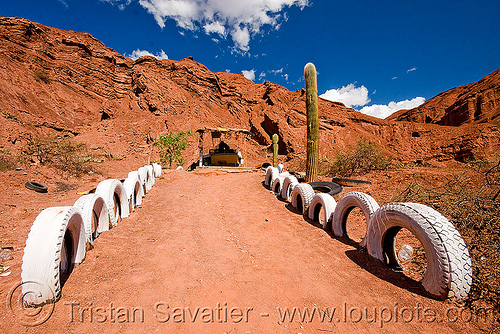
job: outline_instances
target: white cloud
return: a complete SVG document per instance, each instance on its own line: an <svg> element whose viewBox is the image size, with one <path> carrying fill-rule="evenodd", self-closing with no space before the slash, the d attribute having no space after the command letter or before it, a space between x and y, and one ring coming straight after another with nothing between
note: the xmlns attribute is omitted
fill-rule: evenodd
<svg viewBox="0 0 500 334"><path fill-rule="evenodd" d="M216 33L222 36L230 35L236 49L242 52L248 51L251 36L259 34L263 26L268 26L274 30L278 30L282 22L287 20L287 16L280 14L287 7L297 6L302 9L309 4L309 0L187 0L139 0L139 4L154 16L155 20L161 28L165 27L165 22L169 19L174 20L180 28L187 30L196 30L202 27L206 34ZM123 2L128 0L104 0L112 3L119 1Z"/></svg>
<svg viewBox="0 0 500 334"><path fill-rule="evenodd" d="M102 2L106 2L111 4L112 5L118 5L118 7L120 10L124 10L126 6L130 5L130 4L132 0L99 0Z"/></svg>
<svg viewBox="0 0 500 334"><path fill-rule="evenodd" d="M226 30L224 26L224 25L217 21L216 21L204 25L203 27L206 33L206 34L215 33L220 34L218 35L225 36L226 34Z"/></svg>
<svg viewBox="0 0 500 334"><path fill-rule="evenodd" d="M69 7L66 1L64 0L58 0L67 10Z"/></svg>
<svg viewBox="0 0 500 334"><path fill-rule="evenodd" d="M320 95L320 97L330 101L341 102L347 106L345 107L361 106L365 105L371 101L368 95L368 90L365 86L357 87L352 83L339 89L335 89L327 90L324 94Z"/></svg>
<svg viewBox="0 0 500 334"><path fill-rule="evenodd" d="M265 72L261 72L259 75L259 80L260 80L266 77L266 73Z"/></svg>
<svg viewBox="0 0 500 334"><path fill-rule="evenodd" d="M360 111L362 113L383 119L395 112L404 109L411 109L419 106L426 101L424 97L416 97L410 100L406 100L397 102L392 101L387 105L377 105L365 106L371 101L368 95L368 90L365 86L357 87L353 84L350 84L339 89L335 89L329 90L319 96L325 99L332 101L344 103L347 107L360 106L364 106ZM372 93L375 94L376 90Z"/></svg>
<svg viewBox="0 0 500 334"><path fill-rule="evenodd" d="M425 102L425 98L421 97L416 97L412 99L396 102L392 101L387 105L373 105L364 107L359 111L365 114L380 118L385 118L397 111L404 109L411 109L419 106Z"/></svg>
<svg viewBox="0 0 500 334"><path fill-rule="evenodd" d="M239 26L235 26L234 29L231 34L233 40L235 44L236 48L242 51L248 51L249 49L250 34L247 27L240 28Z"/></svg>
<svg viewBox="0 0 500 334"><path fill-rule="evenodd" d="M156 58L160 60L164 59L168 59L168 55L162 50L158 53L156 55L149 52L150 51L137 49L127 56L134 60L136 60L141 57L146 56L151 56Z"/></svg>
<svg viewBox="0 0 500 334"><path fill-rule="evenodd" d="M416 69L418 68L414 67L409 69L408 68L407 73L414 71L418 70Z"/></svg>
<svg viewBox="0 0 500 334"><path fill-rule="evenodd" d="M276 70L272 70L269 72L276 75L277 74L279 74L283 72L283 68Z"/></svg>
<svg viewBox="0 0 500 334"><path fill-rule="evenodd" d="M253 69L251 70L243 70L242 73L246 79L247 78L249 80L254 81L255 79L255 70Z"/></svg>
<svg viewBox="0 0 500 334"><path fill-rule="evenodd" d="M399 77L395 76L390 80L394 80L399 79L397 78Z"/></svg>

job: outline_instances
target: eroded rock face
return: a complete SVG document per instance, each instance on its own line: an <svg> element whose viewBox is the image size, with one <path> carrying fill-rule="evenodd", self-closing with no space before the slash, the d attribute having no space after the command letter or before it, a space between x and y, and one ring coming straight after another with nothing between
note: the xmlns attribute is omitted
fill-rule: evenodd
<svg viewBox="0 0 500 334"><path fill-rule="evenodd" d="M500 124L500 90L500 70L497 70L477 82L454 88L442 93L427 101L419 107L409 110L401 111L390 116L389 120L418 122L423 123L430 123L451 126L459 126L463 124L470 124L487 123Z"/></svg>
<svg viewBox="0 0 500 334"><path fill-rule="evenodd" d="M142 57L135 61L119 54L88 34L51 28L20 18L0 17L0 143L14 152L21 147L27 135L35 133L73 136L96 147L102 147L115 155L136 156L152 154L150 143L161 133L207 127L247 128L252 132L252 139L245 146L250 164L264 163L274 132L279 135L279 152L289 160L298 161L305 159L306 122L305 93L300 90L293 92L273 83L256 84L239 74L211 72L208 68L189 57L179 61ZM371 141L383 148L386 154L402 162L475 158L483 156L500 146L497 120L490 111L498 99L484 90L481 100L474 105L480 105L479 124L452 128L426 123L418 118L398 122L382 120L362 114L339 103L319 99L320 121L320 157L333 157L335 152L361 139ZM445 109L460 110L459 100L447 95L440 98ZM186 164L198 159L197 145L191 145L186 154ZM241 138L228 138L228 144L243 148ZM434 105L435 114L430 114L435 123L445 118L437 116L439 107ZM450 110L450 119L456 119ZM482 84L485 88L489 81Z"/></svg>

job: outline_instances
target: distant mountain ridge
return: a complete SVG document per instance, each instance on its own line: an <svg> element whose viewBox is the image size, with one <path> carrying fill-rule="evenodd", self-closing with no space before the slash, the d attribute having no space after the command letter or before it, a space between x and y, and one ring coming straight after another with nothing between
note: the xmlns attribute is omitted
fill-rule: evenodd
<svg viewBox="0 0 500 334"><path fill-rule="evenodd" d="M403 121L409 121L423 123L428 123L451 126L459 126L463 124L491 123L500 124L500 81L500 70L497 70L483 78L480 81L454 88L440 94L430 99L418 107L410 110L403 110L395 113L387 118L388 120Z"/></svg>

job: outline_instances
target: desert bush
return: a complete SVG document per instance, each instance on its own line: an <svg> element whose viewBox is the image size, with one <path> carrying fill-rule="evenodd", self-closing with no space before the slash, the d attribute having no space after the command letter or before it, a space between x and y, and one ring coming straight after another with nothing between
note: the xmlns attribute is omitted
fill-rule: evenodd
<svg viewBox="0 0 500 334"><path fill-rule="evenodd" d="M182 152L187 148L188 144L187 136L192 134L191 130L186 132L181 131L177 133L161 134L160 133L159 138L155 139L153 145L158 147L160 151L160 160L163 165L167 163L171 169L173 161L183 165L184 161L181 157Z"/></svg>
<svg viewBox="0 0 500 334"><path fill-rule="evenodd" d="M388 163L385 157L380 153L380 149L370 142L359 140L354 147L349 147L345 150L337 153L331 164L330 173L341 176L350 176L356 173L365 173L371 170L382 170L387 168Z"/></svg>
<svg viewBox="0 0 500 334"><path fill-rule="evenodd" d="M40 70L35 70L34 73L35 78L37 81L41 81L45 83L50 83L50 79L48 74L44 71Z"/></svg>
<svg viewBox="0 0 500 334"><path fill-rule="evenodd" d="M53 167L59 170L67 172L71 174L79 176L93 170L92 161L94 161L94 155L86 144L77 142L71 138L47 137L38 137L28 136L26 144L22 149L20 154L27 160L38 161L40 164Z"/></svg>
<svg viewBox="0 0 500 334"><path fill-rule="evenodd" d="M8 154L7 154L0 152L0 171L3 171L12 170L16 168L16 164L13 158Z"/></svg>
<svg viewBox="0 0 500 334"><path fill-rule="evenodd" d="M500 161L497 157L494 161L483 160L470 163L466 171L450 175L442 186L428 185L423 177L415 177L408 184L403 191L393 198L393 201L409 201L422 203L434 208L448 218L456 227L466 242L471 256L473 267L473 282L467 303L471 306L480 305L485 302L495 307L496 311L500 313Z"/></svg>

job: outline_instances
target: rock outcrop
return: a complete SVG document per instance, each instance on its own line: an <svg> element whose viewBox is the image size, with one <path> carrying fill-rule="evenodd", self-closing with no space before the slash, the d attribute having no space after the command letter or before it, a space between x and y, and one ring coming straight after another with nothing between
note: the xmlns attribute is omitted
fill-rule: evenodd
<svg viewBox="0 0 500 334"><path fill-rule="evenodd" d="M252 133L252 138L245 147L248 151L248 161L255 164L265 162L273 133L279 134L279 154L298 164L305 159L305 136L306 132L305 93L300 90L293 92L273 83L256 84L239 74L221 72L214 73L190 57L179 61L142 57L134 61L117 53L87 33L60 30L19 18L0 17L0 145L14 152L18 151L30 134L55 134L72 137L118 155L133 156L150 155L153 150L150 144L160 133L206 127L248 128ZM320 99L320 157L332 157L336 151L361 139L371 141L384 149L385 153L402 162L463 160L485 156L500 147L497 119L491 112L498 100L494 95L482 93L480 114L474 126L446 127L437 124L446 116L431 115L434 124L410 118L399 121L382 120L362 114L341 104ZM191 145L186 162L194 161L198 158L196 145ZM458 102L451 97L442 100L446 110ZM229 138L229 143L242 146L241 138ZM481 87L486 87L490 81L485 81Z"/></svg>
<svg viewBox="0 0 500 334"><path fill-rule="evenodd" d="M477 82L454 88L442 93L427 101L419 107L409 110L400 111L390 116L388 120L419 122L422 123L430 123L451 126L459 126L463 124L468 124L489 123L500 124L500 70L497 70Z"/></svg>

